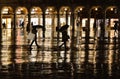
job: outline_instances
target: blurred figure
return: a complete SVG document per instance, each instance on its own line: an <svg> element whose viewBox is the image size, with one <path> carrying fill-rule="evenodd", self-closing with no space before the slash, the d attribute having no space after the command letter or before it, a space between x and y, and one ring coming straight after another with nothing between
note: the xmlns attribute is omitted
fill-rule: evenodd
<svg viewBox="0 0 120 79"><path fill-rule="evenodd" d="M68 40L69 39L70 39L69 35L67 34L67 30L69 26L70 25L65 24L67 25L63 25L62 27L58 26L56 28L56 32L58 32L62 33L62 41L63 43L58 47L61 48L64 44L65 50L66 52L66 47L67 49L66 44Z"/></svg>
<svg viewBox="0 0 120 79"><path fill-rule="evenodd" d="M2 24L3 28L6 28L6 23L5 22Z"/></svg>
<svg viewBox="0 0 120 79"><path fill-rule="evenodd" d="M114 23L114 37L116 35L118 28L119 24L118 26L118 21L114 21L115 25Z"/></svg>
<svg viewBox="0 0 120 79"><path fill-rule="evenodd" d="M65 50L66 48L66 43L68 40L69 39L70 39L69 35L68 35L66 30L62 32L62 41L63 43L58 47L61 48L64 44Z"/></svg>
<svg viewBox="0 0 120 79"><path fill-rule="evenodd" d="M21 24L21 26L24 30L24 20Z"/></svg>
<svg viewBox="0 0 120 79"><path fill-rule="evenodd" d="M37 32L36 27L32 27L32 33L36 35L35 36L30 45L30 49L32 49L32 45L35 41L35 43L38 48L39 46L37 42Z"/></svg>

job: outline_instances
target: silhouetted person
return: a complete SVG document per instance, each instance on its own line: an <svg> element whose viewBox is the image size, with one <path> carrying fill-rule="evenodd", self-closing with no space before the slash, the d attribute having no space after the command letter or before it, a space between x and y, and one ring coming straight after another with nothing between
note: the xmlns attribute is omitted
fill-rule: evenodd
<svg viewBox="0 0 120 79"><path fill-rule="evenodd" d="M58 25L56 28L56 32L59 32L60 27Z"/></svg>
<svg viewBox="0 0 120 79"><path fill-rule="evenodd" d="M32 27L32 33L36 35L35 36L30 45L30 49L32 49L32 47L31 47L34 42L35 42L36 46L39 47L38 43L37 42L37 32L36 27Z"/></svg>
<svg viewBox="0 0 120 79"><path fill-rule="evenodd" d="M30 31L30 28L29 24L27 24L26 30L29 34Z"/></svg>
<svg viewBox="0 0 120 79"><path fill-rule="evenodd" d="M5 22L2 24L4 29L5 27L6 29L6 23Z"/></svg>
<svg viewBox="0 0 120 79"><path fill-rule="evenodd" d="M24 28L24 20L21 24L21 27Z"/></svg>
<svg viewBox="0 0 120 79"><path fill-rule="evenodd" d="M58 47L62 47L64 44L65 50L66 48L66 43L70 37L69 36L67 33L66 29L65 31L62 32L62 41L63 43Z"/></svg>
<svg viewBox="0 0 120 79"><path fill-rule="evenodd" d="M117 34L118 26L118 22L115 21L114 28L114 36L115 34L116 32Z"/></svg>

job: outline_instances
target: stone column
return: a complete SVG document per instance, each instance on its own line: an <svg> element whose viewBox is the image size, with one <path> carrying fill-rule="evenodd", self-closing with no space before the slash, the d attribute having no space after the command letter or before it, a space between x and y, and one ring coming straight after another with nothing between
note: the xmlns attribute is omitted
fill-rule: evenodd
<svg viewBox="0 0 120 79"><path fill-rule="evenodd" d="M46 29L45 22L45 11L43 11L43 26L45 29L44 28L43 31L43 38L45 38L45 30Z"/></svg>
<svg viewBox="0 0 120 79"><path fill-rule="evenodd" d="M57 27L60 28L60 16L58 8L57 11ZM57 46L59 46L59 41L60 33L61 32L57 31ZM56 28L56 30L57 30L57 29Z"/></svg>
<svg viewBox="0 0 120 79"><path fill-rule="evenodd" d="M1 36L2 38L2 20L1 19L2 19L1 15L1 11L2 11L0 6L0 38ZM0 40L0 45L2 40L2 39L1 37Z"/></svg>
<svg viewBox="0 0 120 79"><path fill-rule="evenodd" d="M31 30L31 13L29 9L28 10L28 27L29 25Z"/></svg>
<svg viewBox="0 0 120 79"><path fill-rule="evenodd" d="M13 35L12 33L13 37L13 44L15 47L16 43L16 11L14 9L13 13L14 11L13 18L13 22L14 20L13 25L13 33L12 31Z"/></svg>
<svg viewBox="0 0 120 79"><path fill-rule="evenodd" d="M119 23L118 32L118 38L120 38L120 5L118 9L117 8L118 14ZM120 40L119 41L120 43Z"/></svg>
<svg viewBox="0 0 120 79"><path fill-rule="evenodd" d="M0 30L2 27L2 20L1 11L2 11L0 6Z"/></svg>
<svg viewBox="0 0 120 79"><path fill-rule="evenodd" d="M90 23L91 13L91 9L88 8L87 11L88 9L88 20L86 26L87 24L86 29L87 27L87 33L86 31L87 34L85 35L89 36L90 27Z"/></svg>

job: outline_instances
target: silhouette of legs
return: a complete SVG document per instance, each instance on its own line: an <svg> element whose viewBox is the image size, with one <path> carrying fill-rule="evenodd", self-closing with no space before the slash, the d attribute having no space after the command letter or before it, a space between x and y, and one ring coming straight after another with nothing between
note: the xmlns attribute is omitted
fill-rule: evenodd
<svg viewBox="0 0 120 79"><path fill-rule="evenodd" d="M32 45L35 41L36 46L39 47L39 45L37 43L37 36L35 34L35 37L32 41L30 45L30 49L32 49Z"/></svg>

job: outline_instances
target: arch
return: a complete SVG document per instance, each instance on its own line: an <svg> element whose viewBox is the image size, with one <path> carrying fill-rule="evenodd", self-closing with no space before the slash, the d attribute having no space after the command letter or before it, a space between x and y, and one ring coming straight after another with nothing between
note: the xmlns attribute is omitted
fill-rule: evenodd
<svg viewBox="0 0 120 79"><path fill-rule="evenodd" d="M93 6L90 10L90 14L91 16L90 17L92 18L103 19L104 12L102 7L100 6Z"/></svg>
<svg viewBox="0 0 120 79"><path fill-rule="evenodd" d="M8 6L4 6L1 11L1 14L13 14L13 10L12 7Z"/></svg>
<svg viewBox="0 0 120 79"><path fill-rule="evenodd" d="M37 6L33 6L30 10L31 14L42 14L43 13L41 8Z"/></svg>
<svg viewBox="0 0 120 79"><path fill-rule="evenodd" d="M16 8L16 12L15 10L16 14L28 14L28 11L26 7L20 7Z"/></svg>
<svg viewBox="0 0 120 79"><path fill-rule="evenodd" d="M107 18L118 18L118 7L116 6L111 6L107 7L105 11L106 17Z"/></svg>
<svg viewBox="0 0 120 79"><path fill-rule="evenodd" d="M81 11L86 7L82 6L77 6L74 11L74 13Z"/></svg>
<svg viewBox="0 0 120 79"><path fill-rule="evenodd" d="M42 15L43 13L41 8L37 6L33 6L30 10L30 12L31 16L30 14L31 21L33 24L34 25L42 25Z"/></svg>
<svg viewBox="0 0 120 79"><path fill-rule="evenodd" d="M45 13L45 21L46 33L46 37L52 37L56 35L56 32L54 32L57 25L57 11L55 7L53 6L48 6L47 8L46 6Z"/></svg>
<svg viewBox="0 0 120 79"><path fill-rule="evenodd" d="M1 23L3 24L2 27L5 28L12 28L12 26L13 14L14 14L13 9L11 6L3 6L1 10Z"/></svg>
<svg viewBox="0 0 120 79"><path fill-rule="evenodd" d="M66 11L69 15L71 12L71 10L69 6L62 6L59 11L60 14L64 14Z"/></svg>
<svg viewBox="0 0 120 79"><path fill-rule="evenodd" d="M119 20L119 16L118 7L116 6L110 6L105 9L105 13L106 25L113 29L114 25L114 21L118 21Z"/></svg>
<svg viewBox="0 0 120 79"><path fill-rule="evenodd" d="M83 13L86 11L84 9L86 8L83 6L77 6L74 11L74 15L75 13L74 18L75 18L74 22L75 26L74 24L75 28L75 30L81 30L82 29L82 25Z"/></svg>
<svg viewBox="0 0 120 79"><path fill-rule="evenodd" d="M71 8L68 6L62 6L59 11L60 19L60 26L62 26L66 24L71 26L69 26L68 30L68 34L71 35L71 31L73 27L71 25L72 24L71 19L72 21L71 14Z"/></svg>
<svg viewBox="0 0 120 79"><path fill-rule="evenodd" d="M17 7L15 11L16 17L16 26L19 27L23 28L26 27L26 26L28 22L28 11L26 7L18 6L20 7Z"/></svg>
<svg viewBox="0 0 120 79"><path fill-rule="evenodd" d="M60 8L60 10L59 10L59 15L60 15L60 22L62 23L60 24L62 26L66 24L70 25L70 15L71 15L71 10L69 6L63 6ZM68 16L69 16L69 19L68 19ZM62 20L63 17L64 19ZM69 21L68 21L69 20Z"/></svg>

